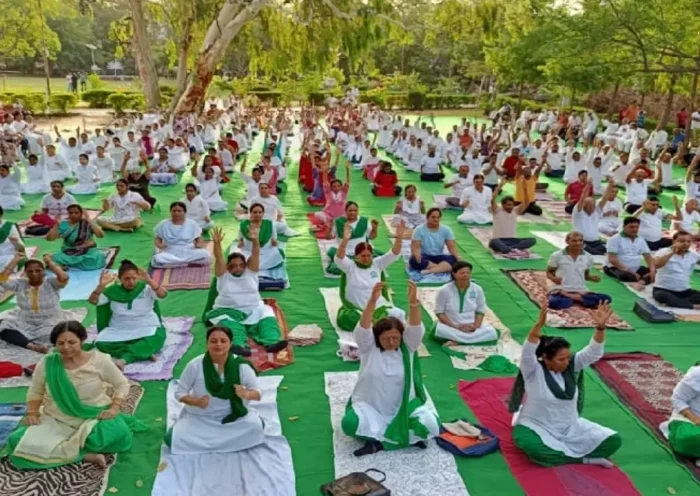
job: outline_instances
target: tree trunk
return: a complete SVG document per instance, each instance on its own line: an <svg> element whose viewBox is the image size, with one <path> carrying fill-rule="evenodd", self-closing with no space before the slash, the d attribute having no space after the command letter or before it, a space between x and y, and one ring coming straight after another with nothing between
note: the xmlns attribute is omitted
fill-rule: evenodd
<svg viewBox="0 0 700 496"><path fill-rule="evenodd" d="M691 138L691 133L692 113L696 106L696 101L698 85L698 73L696 72L693 76L691 91L690 100L690 104L691 118L688 119L686 124L684 144L686 151L688 148L688 144Z"/></svg>
<svg viewBox="0 0 700 496"><path fill-rule="evenodd" d="M614 111L614 107L616 102L619 90L620 85L620 81L616 79L616 81L612 97L611 98L607 111L608 118L610 118L612 115Z"/></svg>
<svg viewBox="0 0 700 496"><path fill-rule="evenodd" d="M641 108L643 108L645 103L646 93L641 93L640 109Z"/></svg>
<svg viewBox="0 0 700 496"><path fill-rule="evenodd" d="M480 100L483 89L485 83L486 77L486 75L482 75L479 87L477 93L476 104L477 102L477 105Z"/></svg>
<svg viewBox="0 0 700 496"><path fill-rule="evenodd" d="M189 53L193 38L192 27L194 23L196 14L195 9L195 3L184 0L183 7L187 9L187 17L184 22L183 30L178 49L178 67L176 79L176 91L170 103L169 108L170 113L174 109L186 89L188 81L188 63Z"/></svg>
<svg viewBox="0 0 700 496"><path fill-rule="evenodd" d="M270 2L270 0L253 0L248 4L242 5L228 1L222 6L216 20L210 24L206 35L198 54L193 73L190 77L186 88L179 100L174 113L200 112L207 90L213 78L217 66L221 61L226 49L232 40L246 23L258 15L260 10Z"/></svg>
<svg viewBox="0 0 700 496"><path fill-rule="evenodd" d="M143 4L143 0L128 0L132 11L131 18L133 26L135 51L137 55L137 64L145 98L146 106L148 109L160 107L160 92L157 72L151 50L151 43L148 34Z"/></svg>
<svg viewBox="0 0 700 496"><path fill-rule="evenodd" d="M670 82L670 87L668 92L664 109L662 116L659 122L662 128L665 128L670 119L674 101L675 90L675 86L677 78L677 74L672 74Z"/></svg>

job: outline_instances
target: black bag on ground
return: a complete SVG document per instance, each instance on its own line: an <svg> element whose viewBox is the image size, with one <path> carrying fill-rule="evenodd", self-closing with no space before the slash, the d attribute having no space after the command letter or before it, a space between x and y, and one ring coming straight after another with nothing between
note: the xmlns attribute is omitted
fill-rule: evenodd
<svg viewBox="0 0 700 496"><path fill-rule="evenodd" d="M634 308L634 312L643 319L648 322L657 323L669 323L675 321L675 316L671 313L657 307L645 300L640 299L635 302Z"/></svg>
<svg viewBox="0 0 700 496"><path fill-rule="evenodd" d="M382 472L376 469L369 469L364 472L354 472L321 486L320 490L322 495L327 496L390 496L391 492L381 483L386 479L386 475ZM378 481L367 474L369 472L375 472L382 475L382 479Z"/></svg>

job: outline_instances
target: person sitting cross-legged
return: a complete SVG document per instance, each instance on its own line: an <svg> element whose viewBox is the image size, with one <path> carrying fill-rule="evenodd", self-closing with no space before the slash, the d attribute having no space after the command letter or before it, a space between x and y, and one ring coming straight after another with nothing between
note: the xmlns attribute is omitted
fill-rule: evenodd
<svg viewBox="0 0 700 496"><path fill-rule="evenodd" d="M592 255L604 255L606 250L605 243L600 239L599 230L599 224L602 213L600 205L596 203L595 199L588 194L592 189L592 183L588 182L585 187L581 196L572 213L572 224L575 231L582 233L584 241L584 250ZM606 200L600 200L604 204Z"/></svg>
<svg viewBox="0 0 700 496"><path fill-rule="evenodd" d="M656 273L653 257L645 240L639 236L640 220L634 217L627 217L623 222L623 231L609 238L607 242L607 263L604 268L604 272L609 276L624 282L632 283L636 289L643 290L646 285L650 284L654 281ZM646 266L641 265L641 258L646 262Z"/></svg>
<svg viewBox="0 0 700 496"><path fill-rule="evenodd" d="M216 280L211 289L203 317L204 321L213 325L222 326L231 330L233 337L232 351L237 355L250 356L251 352L247 344L249 337L264 346L269 353L275 353L288 345L282 338L280 328L272 308L264 303L260 295L258 274L260 263L260 254L259 231L253 227L248 230L248 237L252 244L251 254L247 259L239 252L231 253L226 260L223 255L222 242L225 237L221 228L214 228L211 235L214 246L215 270Z"/></svg>
<svg viewBox="0 0 700 496"><path fill-rule="evenodd" d="M674 233L672 247L657 251L654 261L657 271L657 275L652 294L654 299L661 304L684 309L700 309L700 291L691 288L690 283L691 276L700 260L700 254L690 250L692 239L690 234L681 231Z"/></svg>
<svg viewBox="0 0 700 496"><path fill-rule="evenodd" d="M622 443L621 435L612 430L581 417L583 406L583 370L603 357L606 326L612 312L608 304L600 304L592 313L596 328L588 345L576 353L572 353L570 344L565 338L540 335L547 318L547 307L545 303L541 309L538 320L530 331L523 346L519 373L515 381L507 409L514 414L512 437L514 444L533 462L545 468L567 464L585 464L613 468L613 464L608 458L620 448Z"/></svg>
<svg viewBox="0 0 700 496"><path fill-rule="evenodd" d="M593 264L593 257L583 250L584 243L583 236L580 232L572 231L566 235L566 248L553 253L548 262L547 278L555 284L548 296L549 307L555 310L568 308L576 304L589 308L595 308L601 303L608 303L612 301L611 297L607 295L588 291L585 281L599 282L601 276L590 274L590 270Z"/></svg>
<svg viewBox="0 0 700 496"><path fill-rule="evenodd" d="M437 318L431 331L436 339L454 343L469 344L481 343L496 340L498 336L497 331L489 324L484 323L484 319L487 309L484 291L480 286L472 281L472 265L465 261L459 261L452 265L452 281L440 288L435 301L435 311Z"/></svg>
<svg viewBox="0 0 700 496"><path fill-rule="evenodd" d="M501 200L500 208L497 203L497 198L507 180L502 178L491 198L491 209L493 216L493 221L492 238L489 242L489 248L496 252L508 254L515 250L527 250L536 244L535 238L520 238L516 237L516 232L518 215L524 214L528 206L527 197L516 209L515 199L511 196L504 196Z"/></svg>

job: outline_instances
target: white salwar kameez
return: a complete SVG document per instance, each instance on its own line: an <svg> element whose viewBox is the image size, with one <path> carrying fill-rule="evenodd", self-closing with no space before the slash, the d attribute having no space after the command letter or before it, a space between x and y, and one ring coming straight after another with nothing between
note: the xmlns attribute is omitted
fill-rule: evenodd
<svg viewBox="0 0 700 496"><path fill-rule="evenodd" d="M161 325L160 320L154 310L154 303L160 300L153 289L147 285L139 296L135 298L131 304L131 310L127 304L109 300L104 294L100 295L97 305L109 304L112 314L109 325L98 333L96 342L123 342L153 336Z"/></svg>
<svg viewBox="0 0 700 496"><path fill-rule="evenodd" d="M47 179L49 182L58 180L59 181L64 181L70 177L72 173L70 166L66 161L63 156L59 155L50 156L46 155L42 155L42 161L44 162L46 169Z"/></svg>
<svg viewBox="0 0 700 496"><path fill-rule="evenodd" d="M207 221L206 218L210 218L211 213L208 204L200 195L196 195L191 201L186 197L180 200L186 205L187 210L186 215L187 219L195 221L203 230L210 229L214 226L214 221L212 220Z"/></svg>
<svg viewBox="0 0 700 496"><path fill-rule="evenodd" d="M483 186L482 191L477 191L475 187L470 186L463 191L460 198L460 205L467 201L469 202L468 206L464 209L463 213L458 216L457 221L461 223L478 224L487 224L493 222L493 216L490 210L492 197L492 192L489 187Z"/></svg>
<svg viewBox="0 0 700 496"><path fill-rule="evenodd" d="M194 242L202 234L202 230L197 223L189 219L185 219L184 224L176 225L169 219L161 221L154 229L155 235L163 240L166 245L164 249L156 252L153 256L151 262L152 266L157 267L174 267L186 265L191 263L204 264L208 263L211 257L210 253L205 249L195 247Z"/></svg>
<svg viewBox="0 0 700 496"><path fill-rule="evenodd" d="M108 217L103 216L99 217L104 221L114 224L123 224L133 222L140 218L141 207L133 202L145 203L144 198L138 193L128 190L124 197L117 193L113 193L108 200L110 206L113 210L113 215Z"/></svg>
<svg viewBox="0 0 700 496"><path fill-rule="evenodd" d="M538 344L526 340L523 346L520 369L524 378L526 398L521 410L514 423L524 426L534 431L546 446L573 458L583 458L591 453L605 440L617 432L580 417L577 410L578 388L572 400L564 400L556 398L547 385L544 371L535 354ZM604 345L591 340L588 346L576 353L574 368L577 373L599 360L603 355ZM550 372L555 380L563 389L565 382L561 373Z"/></svg>
<svg viewBox="0 0 700 496"><path fill-rule="evenodd" d="M204 409L194 406L185 405L172 429L171 452L176 455L204 453L221 453L245 450L264 443L264 428L262 420L255 410L249 408L247 414L230 423L222 424L222 419L232 412L229 400L214 397L207 391L204 378L203 363L204 355L200 355L188 363L178 381L176 381L175 396L177 400L188 395L196 397L209 396L208 406ZM257 380L253 369L247 364L239 364L240 384L249 389L257 389ZM250 402L243 401L244 406L248 407ZM275 470L272 466L268 470Z"/></svg>
<svg viewBox="0 0 700 496"><path fill-rule="evenodd" d="M113 159L108 156L105 156L101 158L95 156L90 159L91 164L95 167L97 174L100 183L113 183L115 180L115 165Z"/></svg>
<svg viewBox="0 0 700 496"><path fill-rule="evenodd" d="M99 181L96 181L97 178L95 165L81 165L76 168L75 173L76 179L78 180L78 184L69 187L68 190L71 194L95 194L98 192L100 185Z"/></svg>
<svg viewBox="0 0 700 496"><path fill-rule="evenodd" d="M385 270L394 262L400 258L401 254L396 255L391 251L383 255L373 259L371 267L367 269L363 269L357 266L355 262L347 257L341 258L335 256L335 262L337 266L346 276L345 299L361 311L366 307L371 297L372 292L375 285L381 282L381 274ZM384 296L380 296L376 303L376 308L385 307L389 316L405 321L405 312L401 309L394 306L393 303L384 298Z"/></svg>
<svg viewBox="0 0 700 496"><path fill-rule="evenodd" d="M486 305L485 296L482 288L473 282L468 285L461 309L460 304L459 290L453 281L443 286L436 295L435 312L438 316L444 314L454 325L475 324L476 314L485 315L488 309ZM492 341L498 339L498 333L490 324L482 323L474 332L465 332L442 323L438 319L435 333L438 338L466 344L470 344Z"/></svg>
<svg viewBox="0 0 700 496"><path fill-rule="evenodd" d="M0 177L0 206L5 210L20 210L24 205L24 201L21 196L20 184L21 174L17 165L15 165L12 173L5 177Z"/></svg>
<svg viewBox="0 0 700 496"><path fill-rule="evenodd" d="M357 382L352 394L352 407L359 420L359 425L355 435L392 443L383 435L398 413L402 403L405 385L405 373L411 373L410 387L408 397L409 402L415 398L415 385L413 379L413 371L415 352L421 343L425 330L422 324L418 326L407 325L403 334L403 341L409 351L410 370L405 371L401 349L393 351L383 351L377 347L372 330L357 326L353 333L359 349L360 357L360 368ZM430 431L428 438L438 437L439 433L439 422L437 417L425 404L412 411L411 417L415 417ZM424 439L409 431L409 443L414 444Z"/></svg>
<svg viewBox="0 0 700 496"><path fill-rule="evenodd" d="M218 180L214 178L210 179L205 179L203 177L199 179L199 187L200 195L207 203L211 211L226 211L228 207L228 203L222 199L219 189L220 185Z"/></svg>
<svg viewBox="0 0 700 496"><path fill-rule="evenodd" d="M414 201L409 201L404 197L401 201L401 212L395 215L392 219L392 226L398 226L403 221L406 227L410 229L414 229L425 222L425 217L421 212L421 201L419 197L416 197Z"/></svg>
<svg viewBox="0 0 700 496"><path fill-rule="evenodd" d="M10 229L8 236L0 245L0 273L7 266L14 257L16 253L16 249L14 245L9 239L14 239L18 241L20 245L24 246L24 244L17 229L16 225L13 225ZM0 223L0 230L8 222L3 219Z"/></svg>
<svg viewBox="0 0 700 496"><path fill-rule="evenodd" d="M622 220L619 216L623 209L623 205L619 199L615 198L614 200L606 202L603 208L598 227L599 232L611 236L619 232L622 226ZM616 212L618 215L604 215L611 212Z"/></svg>
<svg viewBox="0 0 700 496"><path fill-rule="evenodd" d="M21 194L44 194L50 191L49 181L47 179L47 175L45 169L41 164L31 165L27 162L25 162L26 181L20 184Z"/></svg>
<svg viewBox="0 0 700 496"><path fill-rule="evenodd" d="M247 326L257 324L260 320L271 317L275 318L274 310L262 301L259 291L259 280L258 273L246 268L244 273L237 277L227 272L221 276L217 277L217 287L218 295L213 305L213 309L222 308L238 310L246 315L246 319L240 323ZM216 324L222 320L227 320L228 316L221 316L210 319L212 324Z"/></svg>
<svg viewBox="0 0 700 496"><path fill-rule="evenodd" d="M272 240L277 240L277 234L273 228L270 240L265 245L260 247L259 262L259 270L268 270L279 266L284 262L284 258L278 247L272 245ZM239 252L243 254L247 261L252 253L252 242L244 237L242 233L239 232L238 241L243 240L243 247L239 249L237 244L231 246L230 253Z"/></svg>

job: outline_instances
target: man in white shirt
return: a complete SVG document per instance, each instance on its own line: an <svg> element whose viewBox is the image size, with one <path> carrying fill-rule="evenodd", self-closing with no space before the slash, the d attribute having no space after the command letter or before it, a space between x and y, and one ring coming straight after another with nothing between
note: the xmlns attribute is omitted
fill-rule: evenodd
<svg viewBox="0 0 700 496"><path fill-rule="evenodd" d="M493 220L491 209L492 197L492 192L490 188L484 186L484 177L480 174L474 175L473 186L466 187L460 196L460 203L464 211L457 219L457 222L471 224L490 224Z"/></svg>
<svg viewBox="0 0 700 496"><path fill-rule="evenodd" d="M572 213L572 224L574 230L582 234L584 242L584 250L591 255L604 255L606 251L605 244L601 241L598 228L601 215L601 210L593 197L589 196L592 186L589 181L584 188L583 192Z"/></svg>
<svg viewBox="0 0 700 496"><path fill-rule="evenodd" d="M586 281L599 282L600 276L591 274L590 270L593 265L593 257L583 250L583 236L580 232L572 231L566 237L567 247L552 254L549 260L547 270L547 279L555 284L548 296L549 308L555 310L570 308L575 304L588 308L595 308L602 303L610 303L612 300L610 296L600 293L589 292L586 286Z"/></svg>
<svg viewBox="0 0 700 496"><path fill-rule="evenodd" d="M685 201L682 208L680 207L678 197L674 196L672 198L676 211L680 213L681 218L677 218L673 221L672 226L673 230L687 233L691 235L694 241L700 241L700 213L698 210L698 200L692 198Z"/></svg>
<svg viewBox="0 0 700 496"><path fill-rule="evenodd" d="M450 206L458 208L460 206L462 193L468 187L472 185L474 176L470 173L470 169L468 165L464 164L459 167L458 173L452 176L444 185L444 189L452 188L452 195L446 199L446 203Z"/></svg>
<svg viewBox="0 0 700 496"><path fill-rule="evenodd" d="M627 283L631 283L639 290L643 290L645 285L651 284L655 280L656 270L651 252L645 240L639 236L640 220L634 217L627 217L623 222L623 230L609 239L607 243L607 262L603 271L609 276ZM641 265L642 258L645 262L646 266Z"/></svg>
<svg viewBox="0 0 700 496"><path fill-rule="evenodd" d="M645 148L649 149L652 157L655 157L658 152L666 148L668 141L668 134L663 128L660 123L655 130L651 134L645 144Z"/></svg>
<svg viewBox="0 0 700 496"><path fill-rule="evenodd" d="M650 197L633 216L639 218L640 222L639 234L645 240L652 251L671 246L672 242L671 239L662 237L662 223L664 219L672 220L677 217L670 215L666 215L660 210L659 201L656 197Z"/></svg>
<svg viewBox="0 0 700 496"><path fill-rule="evenodd" d="M627 176L626 181L626 193L625 210L630 214L637 212L647 199L649 189L655 189L657 184L654 180L646 179L647 175L644 169L646 164L642 162L636 166Z"/></svg>
<svg viewBox="0 0 700 496"><path fill-rule="evenodd" d="M700 129L700 109L692 113L691 118L691 132L693 133L693 137L697 134Z"/></svg>
<svg viewBox="0 0 700 496"><path fill-rule="evenodd" d="M656 281L652 293L655 300L660 303L672 307L690 309L700 309L700 291L690 288L690 279L700 259L700 254L689 250L693 239L688 233L676 232L673 237L673 243L672 247L658 252L654 260L657 270Z"/></svg>
<svg viewBox="0 0 700 496"><path fill-rule="evenodd" d="M697 153L688 167L685 179L685 199L687 200L693 198L700 201L700 166L700 153Z"/></svg>

